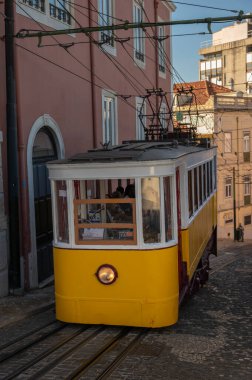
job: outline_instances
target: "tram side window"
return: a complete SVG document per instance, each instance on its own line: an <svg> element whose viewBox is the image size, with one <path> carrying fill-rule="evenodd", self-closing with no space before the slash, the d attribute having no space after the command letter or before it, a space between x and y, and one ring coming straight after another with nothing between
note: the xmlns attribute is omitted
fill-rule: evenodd
<svg viewBox="0 0 252 380"><path fill-rule="evenodd" d="M215 155L213 162L213 189L216 190L216 168L217 164L216 160L216 156Z"/></svg>
<svg viewBox="0 0 252 380"><path fill-rule="evenodd" d="M172 192L171 182L171 178L169 177L165 177L164 180L164 196L165 216L165 240L166 242L170 240L172 240L174 234L173 230L172 205L172 195L171 190Z"/></svg>
<svg viewBox="0 0 252 380"><path fill-rule="evenodd" d="M199 166L199 173L198 171L199 175L199 203L201 206L203 201L202 186L202 166Z"/></svg>
<svg viewBox="0 0 252 380"><path fill-rule="evenodd" d="M56 199L56 231L57 241L60 242L69 243L69 236L68 215L67 193L67 190L66 181L61 180L63 181L55 181Z"/></svg>
<svg viewBox="0 0 252 380"><path fill-rule="evenodd" d="M196 211L198 208L198 169L196 168L194 168L194 210Z"/></svg>
<svg viewBox="0 0 252 380"><path fill-rule="evenodd" d="M210 178L210 193L214 192L213 191L213 164L211 160L210 163L210 174L209 172Z"/></svg>
<svg viewBox="0 0 252 380"><path fill-rule="evenodd" d="M206 164L203 164L203 200L206 200L207 195L205 194L207 194L206 187L207 179L207 175Z"/></svg>
<svg viewBox="0 0 252 380"><path fill-rule="evenodd" d="M102 180L74 180L74 208L75 238L76 244L136 244L136 226L135 193L135 183L133 179L106 179Z"/></svg>
<svg viewBox="0 0 252 380"><path fill-rule="evenodd" d="M210 194L210 176L211 178L210 173L210 162L207 162L207 196L211 195Z"/></svg>
<svg viewBox="0 0 252 380"><path fill-rule="evenodd" d="M144 243L159 243L161 240L160 212L160 195L159 178L155 177L151 177L147 178L142 178L141 182L142 202L142 208L143 230L143 235Z"/></svg>
<svg viewBox="0 0 252 380"><path fill-rule="evenodd" d="M188 173L188 203L189 213L189 217L191 217L193 213L193 199L192 182L192 170L189 170Z"/></svg>

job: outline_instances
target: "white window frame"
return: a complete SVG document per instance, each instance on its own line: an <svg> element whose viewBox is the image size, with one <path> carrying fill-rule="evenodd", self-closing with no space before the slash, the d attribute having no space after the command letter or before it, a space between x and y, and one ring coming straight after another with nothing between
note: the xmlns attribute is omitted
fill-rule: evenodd
<svg viewBox="0 0 252 380"><path fill-rule="evenodd" d="M250 175L245 175L244 178L244 196L248 196L251 195L251 184Z"/></svg>
<svg viewBox="0 0 252 380"><path fill-rule="evenodd" d="M243 152L245 153L250 152L250 131L244 131L243 134Z"/></svg>
<svg viewBox="0 0 252 380"><path fill-rule="evenodd" d="M118 142L118 132L117 128L118 124L117 119L118 121L117 108L117 99L116 95L112 92L107 91L103 91L102 96L102 119L103 139L103 143L107 143L109 142L109 140L112 145L116 145ZM112 102L113 106L113 117L111 123L111 129L112 129L111 133L112 137L112 141L107 139L109 132L108 134L109 129L108 129L106 124L107 116L108 109L107 107L109 102ZM104 105L106 101L106 110L104 106Z"/></svg>
<svg viewBox="0 0 252 380"><path fill-rule="evenodd" d="M231 198L232 196L232 177L226 177L225 180L225 198Z"/></svg>
<svg viewBox="0 0 252 380"><path fill-rule="evenodd" d="M137 64L143 68L145 67L145 44L144 33L143 29L139 28L133 30L134 44L134 59ZM144 21L144 15L143 11L144 3L142 0L139 0L139 3L133 2L133 23L139 23ZM142 54L143 56L143 60L138 58L136 54Z"/></svg>
<svg viewBox="0 0 252 380"><path fill-rule="evenodd" d="M33 0L34 6L31 2L29 5L29 0L19 0L16 3L16 12L21 15L25 17L29 17L33 19L33 20L50 27L55 30L66 29L66 24L69 29L70 25L72 29L75 25L74 16L74 7L70 3L66 2L65 5L66 7L73 17L71 19L71 24L63 21L50 15L50 3L54 0L45 0L44 4L45 8L44 11L40 9L35 7L35 0ZM71 33L71 37L75 37L75 35ZM61 5L57 8L62 9ZM57 3L57 0L53 2Z"/></svg>
<svg viewBox="0 0 252 380"><path fill-rule="evenodd" d="M113 21L112 17L114 17L115 13L115 11L114 0L98 0L98 11L99 9L98 18L98 25L101 26L108 26L113 25ZM110 54L116 56L116 47L115 42L113 38L113 31L111 30L105 33L111 39L107 42L101 45L102 50L103 49ZM103 41L104 37L104 32L99 32L99 35L100 41Z"/></svg>
<svg viewBox="0 0 252 380"><path fill-rule="evenodd" d="M224 132L224 153L231 153L232 151L232 133L230 132Z"/></svg>
<svg viewBox="0 0 252 380"><path fill-rule="evenodd" d="M140 97L136 97L136 139L139 140L145 140L145 132L139 117L140 111L141 108L144 101L144 99ZM142 111L142 114L145 115L146 113L146 103L144 103ZM143 121L145 128L146 126L146 117L143 117Z"/></svg>
<svg viewBox="0 0 252 380"><path fill-rule="evenodd" d="M166 56L165 58L166 48L165 39L162 39L160 42L158 39L158 58L159 72L159 76L163 78L166 78ZM158 38L164 38L165 36L165 26L158 26ZM161 21L162 22L164 20L159 19L159 21ZM161 70L161 66L163 69L165 70Z"/></svg>

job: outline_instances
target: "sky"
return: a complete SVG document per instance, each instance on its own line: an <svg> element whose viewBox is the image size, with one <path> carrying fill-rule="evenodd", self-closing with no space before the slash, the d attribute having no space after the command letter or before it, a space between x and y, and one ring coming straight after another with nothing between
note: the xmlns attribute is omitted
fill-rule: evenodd
<svg viewBox="0 0 252 380"><path fill-rule="evenodd" d="M177 9L172 15L172 20L187 20L211 17L224 17L235 16L238 14L227 11L206 8L186 5L187 4L179 4L184 3L205 6L220 8L230 10L244 11L244 13L252 12L252 0L213 0L209 1L203 0L178 0L178 3L174 0ZM175 37L177 36L172 37L172 55L173 65L181 77L186 82L199 80L198 67L200 56L198 52L201 42L211 40L211 35L207 34L205 35L185 36ZM194 24L190 25L172 26L172 35L177 34L199 33L204 32L208 33L207 25L203 24ZM211 27L213 32L220 30L225 26L233 25L227 22L226 24L212 24ZM175 82L181 81L176 77Z"/></svg>

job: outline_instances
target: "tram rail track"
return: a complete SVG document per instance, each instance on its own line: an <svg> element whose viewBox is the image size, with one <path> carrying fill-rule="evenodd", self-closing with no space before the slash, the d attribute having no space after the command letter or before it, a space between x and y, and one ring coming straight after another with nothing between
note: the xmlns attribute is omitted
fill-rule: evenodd
<svg viewBox="0 0 252 380"><path fill-rule="evenodd" d="M35 344L40 342L48 337L53 334L64 328L66 324L56 321L50 323L45 329L49 328L50 330L51 325L55 324L57 326L50 331L40 332L37 337L33 338L31 337L33 336L28 336L26 337L28 341L19 347L15 347L11 349L11 345L12 346L21 341L23 341L22 337L14 343L9 345L0 351L0 363L1 363L12 357L17 354L27 349ZM43 330L43 328L39 330L39 331Z"/></svg>
<svg viewBox="0 0 252 380"><path fill-rule="evenodd" d="M103 380L109 378L113 373L127 357L133 351L141 344L141 340L148 332L149 328L144 328L140 329L132 327L69 324L52 320L52 316L47 309L40 313L34 313L29 317L32 318L36 315L40 315L40 326L25 332L20 334L9 341L0 346L0 379L4 380L17 379L30 379L30 380L63 378L67 380L84 379L92 379ZM238 260L243 256L231 253L229 258L227 255L219 257L218 261L214 262L210 275L211 277L216 275L226 267ZM22 324L19 320L17 326L13 323L8 329L20 327ZM23 318L23 323L27 326L30 319ZM44 319L41 317L44 312Z"/></svg>
<svg viewBox="0 0 252 380"><path fill-rule="evenodd" d="M91 370L97 372L96 366L98 366L98 379L105 379L117 368L120 363L127 355L139 342L149 329L139 329L128 327L94 326L65 324L58 327L58 331L52 331L51 334L45 334L39 339L34 339L30 343L6 353L4 349L0 350L0 378L4 380L9 380L17 378L22 378L34 380L41 379L46 375L52 378L57 378L56 374L64 362L64 374L63 378L68 380L72 379L89 378ZM41 342L50 338L55 338L58 332L64 328L70 330L69 334L49 344L47 349L39 349ZM32 352L34 348L37 352L34 357Z"/></svg>

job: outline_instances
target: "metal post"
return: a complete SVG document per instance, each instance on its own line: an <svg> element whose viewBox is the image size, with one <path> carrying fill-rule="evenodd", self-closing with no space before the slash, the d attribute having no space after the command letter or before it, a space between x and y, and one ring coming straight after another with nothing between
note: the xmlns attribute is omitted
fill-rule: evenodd
<svg viewBox="0 0 252 380"><path fill-rule="evenodd" d="M6 85L7 109L6 113L7 135L7 157L8 179L8 192L9 214L9 255L10 259L9 266L9 285L11 289L20 288L20 243L19 220L19 204L18 200L19 190L18 154L17 122L16 103L16 89L14 63L14 21L13 0L9 0L5 2L5 41L6 63Z"/></svg>

